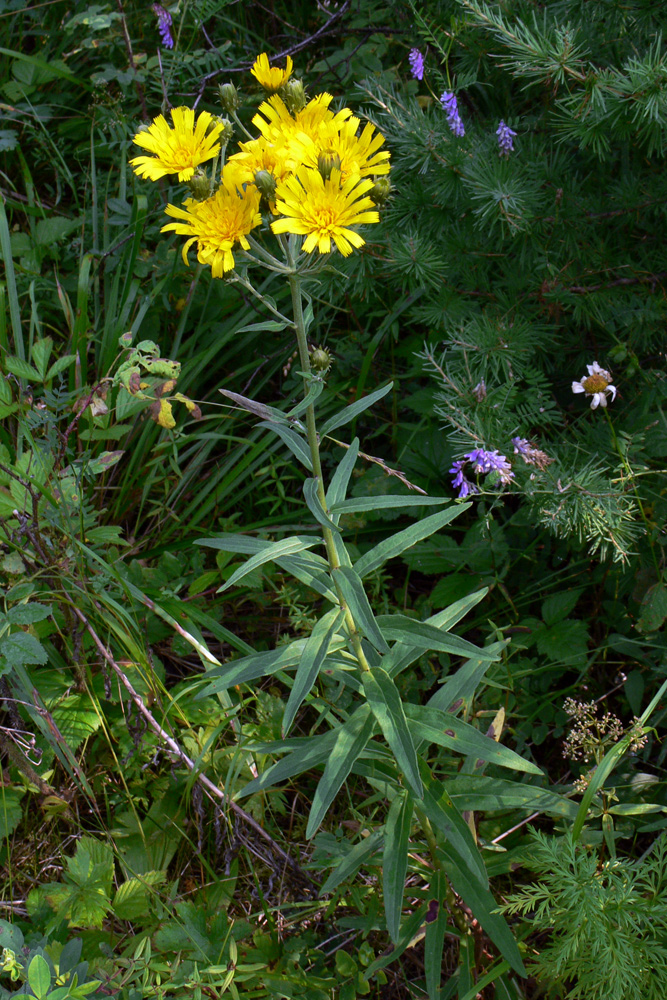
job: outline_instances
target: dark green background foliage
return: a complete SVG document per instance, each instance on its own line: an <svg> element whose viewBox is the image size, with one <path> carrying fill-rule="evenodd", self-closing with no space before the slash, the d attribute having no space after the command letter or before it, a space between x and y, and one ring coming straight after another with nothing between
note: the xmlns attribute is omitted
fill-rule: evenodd
<svg viewBox="0 0 667 1000"><path fill-rule="evenodd" d="M425 0L309 2L190 0L169 4L176 45L164 49L150 3L35 4L0 0L0 771L1 993L65 1000L114 991L127 1000L157 995L335 998L487 998L664 996L665 992L663 686L667 663L665 340L667 68L664 6L650 2ZM232 79L242 94L241 117L248 126L262 96L248 70L262 50L282 63L288 51L311 97L326 90L386 135L393 192L362 249L309 284L315 320L308 336L334 356L318 406L326 479L339 470L336 520L349 560L335 579L361 625L372 676L356 675L320 551L317 500L303 488L304 470L273 425L227 403L220 388L287 412L302 396L295 342L241 286L182 263L179 241L160 232L166 203L183 199L183 185L140 181L127 164L139 124L182 103L220 114L216 85ZM469 473L481 492L458 506L449 468L476 447L506 454L515 475L505 488ZM570 389L594 360L611 373L618 394L605 411ZM289 290L279 275L253 275L258 289L290 316ZM439 97L455 92L466 136L452 134ZM517 133L512 154L500 156L496 132L501 119ZM546 458L526 465L510 441L524 437ZM594 895L600 905L585 934L573 918ZM425 55L424 81L411 78L407 54L415 46ZM162 398L173 403L173 420L157 422ZM429 507L414 487L443 502ZM285 555L293 535L308 541Z"/></svg>

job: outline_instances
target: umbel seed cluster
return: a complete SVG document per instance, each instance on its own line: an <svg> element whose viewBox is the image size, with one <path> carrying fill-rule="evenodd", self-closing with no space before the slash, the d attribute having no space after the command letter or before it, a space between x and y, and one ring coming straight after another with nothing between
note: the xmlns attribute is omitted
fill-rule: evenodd
<svg viewBox="0 0 667 1000"><path fill-rule="evenodd" d="M383 148L385 139L369 122L363 127L349 108L332 111L333 96L325 92L308 101L302 84L291 77L292 61L288 56L285 70L270 66L266 53L259 55L251 71L268 96L252 120L258 135L240 143L233 155L225 156L233 131L231 122L203 111L196 117L193 109L182 107L171 110L171 127L162 114L134 136L134 142L150 155L137 156L130 161L137 175L154 181L171 174L190 185L191 196L180 206L169 204L165 212L174 220L163 227L187 238L182 251L185 262L190 248L196 243L198 262L211 267L213 277L223 277L235 268L235 251L252 251L251 232L267 223L273 233L303 235L302 251L328 254L336 247L345 257L365 244L357 226L379 222L378 206L388 198L389 151ZM229 83L220 88L223 105L242 129L236 114L239 102L235 87ZM213 161L210 177L199 168Z"/></svg>

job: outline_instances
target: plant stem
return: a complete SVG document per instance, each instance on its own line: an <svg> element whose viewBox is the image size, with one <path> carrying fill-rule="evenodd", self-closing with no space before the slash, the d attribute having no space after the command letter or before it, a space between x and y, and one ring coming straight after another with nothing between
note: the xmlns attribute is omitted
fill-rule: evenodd
<svg viewBox="0 0 667 1000"><path fill-rule="evenodd" d="M294 266L294 257L289 246L287 254L291 269L288 277L292 298L294 324L298 347L301 370L304 374L304 393L307 393L309 386L308 376L311 370L304 319L301 289L301 276ZM332 530L324 524L321 528L329 564L341 607L345 612L345 622L361 671L369 671L370 669L354 619L339 589L334 570L340 568L341 564ZM326 494L324 486L314 406L313 402L306 408L306 428L317 494L323 509L327 510Z"/></svg>

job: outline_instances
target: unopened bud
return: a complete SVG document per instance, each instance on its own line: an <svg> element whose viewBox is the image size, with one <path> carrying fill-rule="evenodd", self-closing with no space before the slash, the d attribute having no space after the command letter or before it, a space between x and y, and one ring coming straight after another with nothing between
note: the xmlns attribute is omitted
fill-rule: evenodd
<svg viewBox="0 0 667 1000"><path fill-rule="evenodd" d="M310 360L311 368L316 372L322 374L326 374L331 366L333 359L332 355L324 348L318 347L310 350Z"/></svg>
<svg viewBox="0 0 667 1000"><path fill-rule="evenodd" d="M188 183L191 192L196 201L203 201L209 198L211 191L211 186L209 177L203 171L198 169Z"/></svg>
<svg viewBox="0 0 667 1000"><path fill-rule="evenodd" d="M220 102L224 111L232 113L240 107L240 101L237 90L233 83L229 82L219 86L219 92Z"/></svg>
<svg viewBox="0 0 667 1000"><path fill-rule="evenodd" d="M226 147L233 137L234 129L232 122L227 118L219 116L215 116L209 128L214 125L222 125L222 131L218 136L218 140L223 148Z"/></svg>
<svg viewBox="0 0 667 1000"><path fill-rule="evenodd" d="M392 191L392 186L389 177L378 177L369 193L369 197L379 206L383 206L388 200Z"/></svg>
<svg viewBox="0 0 667 1000"><path fill-rule="evenodd" d="M320 174L325 181L329 179L334 170L340 170L341 164L340 156L334 151L322 151L318 156L318 169Z"/></svg>
<svg viewBox="0 0 667 1000"><path fill-rule="evenodd" d="M274 201L276 190L276 181L273 175L268 170L258 170L254 176L254 182L256 186L263 198L270 202Z"/></svg>
<svg viewBox="0 0 667 1000"><path fill-rule="evenodd" d="M306 106L307 100L305 90L302 81L298 79L290 78L280 90L280 94L290 113L295 114L302 110Z"/></svg>

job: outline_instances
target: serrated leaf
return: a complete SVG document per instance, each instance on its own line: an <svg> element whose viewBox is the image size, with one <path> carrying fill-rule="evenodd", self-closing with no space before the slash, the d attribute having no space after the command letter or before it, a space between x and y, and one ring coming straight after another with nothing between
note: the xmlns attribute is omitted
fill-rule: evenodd
<svg viewBox="0 0 667 1000"><path fill-rule="evenodd" d="M8 355L4 357L3 367L10 373L22 379L35 382L40 382L42 381L39 373L36 368L31 365L27 362L17 357Z"/></svg>
<svg viewBox="0 0 667 1000"><path fill-rule="evenodd" d="M392 802L385 824L385 833L383 859L383 895L387 929L392 941L396 944L399 937L403 898L408 861L409 837L413 813L412 799L407 791L399 791Z"/></svg>
<svg viewBox="0 0 667 1000"><path fill-rule="evenodd" d="M422 797L422 787L417 756L408 725L400 695L394 683L385 671L379 667L374 667L363 673L364 691L374 715L402 773L411 789L418 799Z"/></svg>
<svg viewBox="0 0 667 1000"><path fill-rule="evenodd" d="M307 640L297 671L283 717L282 726L283 735L287 734L299 708L310 691L317 677L328 652L332 638L344 619L344 611L340 609L332 609L317 622L310 636Z"/></svg>
<svg viewBox="0 0 667 1000"><path fill-rule="evenodd" d="M548 625L552 625L566 618L574 608L582 593L582 589L565 591L554 594L543 602L541 610L541 614L544 622Z"/></svg>
<svg viewBox="0 0 667 1000"><path fill-rule="evenodd" d="M431 707L407 704L405 710L410 730L416 741L422 740L428 743L434 743L475 759L488 761L510 769L542 776L542 770L531 762L521 757L515 752L492 739L462 720L451 714Z"/></svg>
<svg viewBox="0 0 667 1000"><path fill-rule="evenodd" d="M310 839L315 833L351 770L373 733L375 722L369 706L362 706L336 732L336 737L320 780L314 794L306 831L306 838Z"/></svg>
<svg viewBox="0 0 667 1000"><path fill-rule="evenodd" d="M282 556L287 556L304 551L321 542L318 537L311 536L294 536L271 543L253 556L233 573L227 581L218 589L218 593L226 590L242 579L249 573L268 562L275 561Z"/></svg>
<svg viewBox="0 0 667 1000"><path fill-rule="evenodd" d="M382 566L386 561L397 556L421 540L430 536L450 522L471 506L470 504L458 504L445 510L429 516L384 540L363 555L355 564L355 568L360 577L364 577Z"/></svg>
<svg viewBox="0 0 667 1000"><path fill-rule="evenodd" d="M0 655L5 661L5 670L28 664L44 665L48 659L47 652L39 640L29 633L20 631L7 635L0 639ZM5 671L0 668L0 673Z"/></svg>
<svg viewBox="0 0 667 1000"><path fill-rule="evenodd" d="M44 378L48 365L48 361L53 349L53 341L51 337L45 337L34 342L31 351L31 358L38 370L42 379Z"/></svg>
<svg viewBox="0 0 667 1000"><path fill-rule="evenodd" d="M99 715L90 699L82 694L75 694L67 697L52 709L52 717L62 735L72 750L76 751L81 743L100 728L101 720Z"/></svg>
<svg viewBox="0 0 667 1000"><path fill-rule="evenodd" d="M385 396L393 387L393 382L390 383L378 390L347 406L327 420L324 423L320 428L320 436L324 436L329 434L334 430L350 422Z"/></svg>
<svg viewBox="0 0 667 1000"><path fill-rule="evenodd" d="M76 360L76 355L71 355L64 355L56 359L47 372L44 382L49 382L72 365Z"/></svg>
<svg viewBox="0 0 667 1000"><path fill-rule="evenodd" d="M25 794L26 789L12 786L0 786L0 841L4 840L7 836L13 832L20 822L22 818L21 800Z"/></svg>
<svg viewBox="0 0 667 1000"><path fill-rule="evenodd" d="M120 885L113 898L112 907L114 914L120 920L134 920L147 915L150 911L150 903L151 897L150 888L165 883L166 873L162 871L149 871L136 878L131 878Z"/></svg>
<svg viewBox="0 0 667 1000"><path fill-rule="evenodd" d="M368 599L359 576L352 567L341 566L331 571L334 579L353 617L355 624L371 642L379 652L384 653L388 652L389 648L376 622Z"/></svg>
<svg viewBox="0 0 667 1000"><path fill-rule="evenodd" d="M656 631L661 628L667 616L667 587L660 582L648 588L642 600L642 611L636 625L638 631L645 634Z"/></svg>
<svg viewBox="0 0 667 1000"><path fill-rule="evenodd" d="M7 613L7 620L13 624L21 625L34 623L45 619L51 614L52 608L37 602L23 604L17 604L10 608Z"/></svg>
<svg viewBox="0 0 667 1000"><path fill-rule="evenodd" d="M64 238L80 226L80 220L74 219L68 219L57 216L45 219L40 219L35 228L35 239L38 244L44 246L48 246Z"/></svg>
<svg viewBox="0 0 667 1000"><path fill-rule="evenodd" d="M584 663L587 654L588 632L585 622L580 620L565 620L548 627L546 626L535 631L534 636L538 651L553 662L569 664Z"/></svg>

